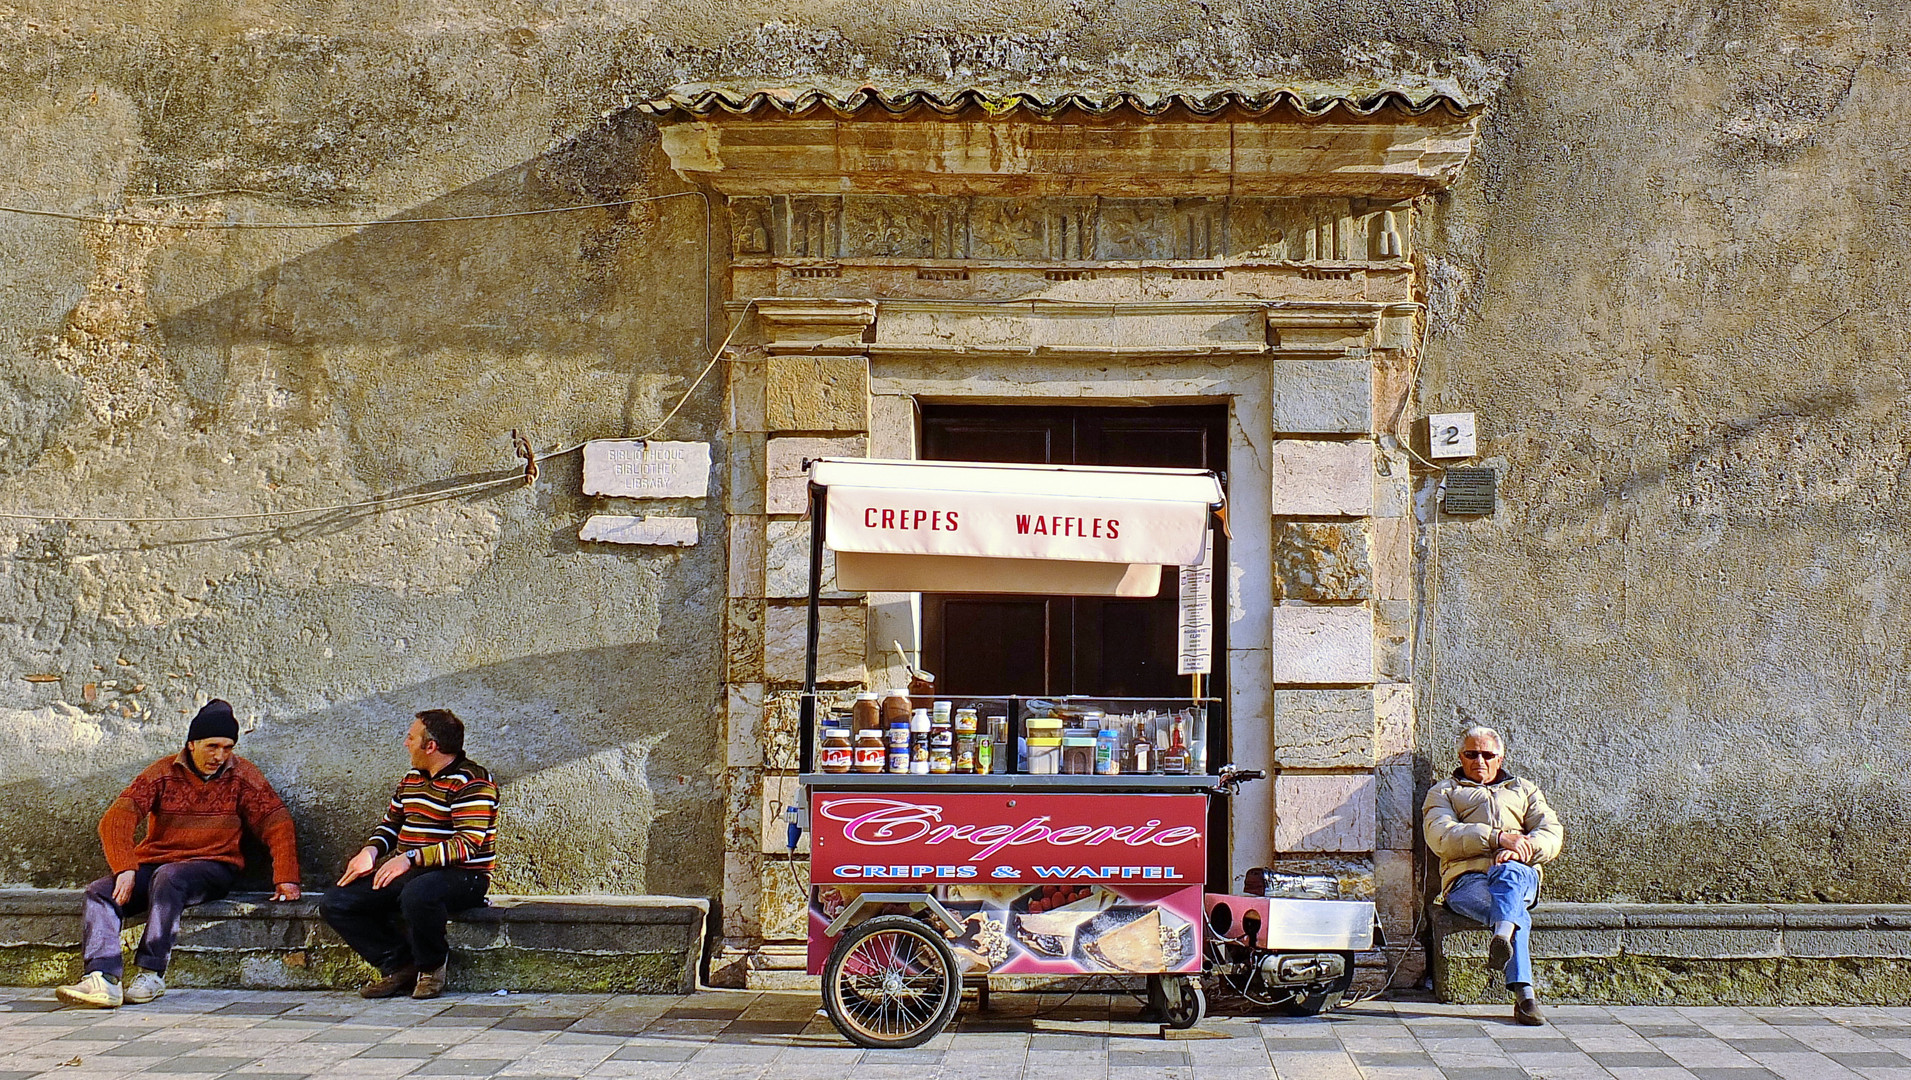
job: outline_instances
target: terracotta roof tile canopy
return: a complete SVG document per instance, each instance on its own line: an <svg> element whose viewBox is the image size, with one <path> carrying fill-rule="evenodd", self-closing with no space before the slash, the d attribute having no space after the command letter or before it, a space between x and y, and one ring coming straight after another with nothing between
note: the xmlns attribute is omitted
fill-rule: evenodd
<svg viewBox="0 0 1911 1080"><path fill-rule="evenodd" d="M1301 88L1094 92L878 89L682 87L637 109L658 119L674 170L730 196L825 193L1154 197L1211 196L1350 196L1408 198L1449 186L1471 150L1482 106L1450 94L1385 88L1359 92Z"/></svg>

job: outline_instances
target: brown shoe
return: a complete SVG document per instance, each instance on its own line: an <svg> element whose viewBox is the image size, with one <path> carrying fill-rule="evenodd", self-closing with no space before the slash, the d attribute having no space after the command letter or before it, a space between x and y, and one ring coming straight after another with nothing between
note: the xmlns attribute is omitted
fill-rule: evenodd
<svg viewBox="0 0 1911 1080"><path fill-rule="evenodd" d="M438 997L444 992L446 985L446 966L441 966L435 970L417 972L416 982L411 995L414 999L429 999Z"/></svg>
<svg viewBox="0 0 1911 1080"><path fill-rule="evenodd" d="M415 966L407 965L359 988L360 996L367 999L378 999L391 997L411 991L419 978L419 972Z"/></svg>
<svg viewBox="0 0 1911 1080"><path fill-rule="evenodd" d="M1529 1026L1542 1026L1545 1022L1542 1016L1539 1003L1535 997L1524 997L1515 1001L1513 1019L1519 1024Z"/></svg>

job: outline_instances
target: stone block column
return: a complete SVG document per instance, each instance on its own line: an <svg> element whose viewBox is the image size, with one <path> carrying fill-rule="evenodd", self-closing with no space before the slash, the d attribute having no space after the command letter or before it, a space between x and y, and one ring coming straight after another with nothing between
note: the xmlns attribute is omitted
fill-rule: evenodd
<svg viewBox="0 0 1911 1080"><path fill-rule="evenodd" d="M1326 873L1341 879L1344 894L1374 898L1396 943L1408 938L1418 900L1414 882L1415 832L1411 674L1411 537L1406 462L1386 447L1398 389L1386 375L1397 357L1390 334L1400 328L1382 312L1282 311L1269 311L1269 339L1277 351L1273 366L1272 527L1272 708L1274 865L1293 872Z"/></svg>
<svg viewBox="0 0 1911 1080"><path fill-rule="evenodd" d="M870 301L822 299L759 299L751 303L756 339L730 364L729 413L733 450L729 540L729 603L726 638L727 692L726 828L721 947L711 977L721 985L773 986L802 976L802 944L806 931L807 848L788 852L782 810L798 795L798 719L804 674L810 535L805 460L827 456L866 456L869 430L868 361L863 338L876 313ZM832 563L826 563L821 603L817 714L821 719L867 684L864 598L834 589Z"/></svg>

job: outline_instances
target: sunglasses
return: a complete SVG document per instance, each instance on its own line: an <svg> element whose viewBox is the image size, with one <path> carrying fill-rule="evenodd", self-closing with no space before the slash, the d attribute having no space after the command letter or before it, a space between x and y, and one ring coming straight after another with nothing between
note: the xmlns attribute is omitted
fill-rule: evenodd
<svg viewBox="0 0 1911 1080"><path fill-rule="evenodd" d="M1462 752L1461 756L1466 759L1471 760L1492 760L1500 757L1501 755L1497 753L1477 750L1467 750Z"/></svg>

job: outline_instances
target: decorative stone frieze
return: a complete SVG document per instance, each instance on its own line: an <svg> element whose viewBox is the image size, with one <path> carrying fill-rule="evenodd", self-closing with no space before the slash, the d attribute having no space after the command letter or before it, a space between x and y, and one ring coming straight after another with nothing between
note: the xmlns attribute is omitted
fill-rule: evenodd
<svg viewBox="0 0 1911 1080"><path fill-rule="evenodd" d="M1048 263L1137 260L1150 261L1247 260L1261 262L1348 264L1399 262L1407 258L1412 208L1410 202L1353 198L1158 198L1050 197L1022 198L862 195L841 196L783 195L730 198L732 253L739 261L881 259Z"/></svg>

